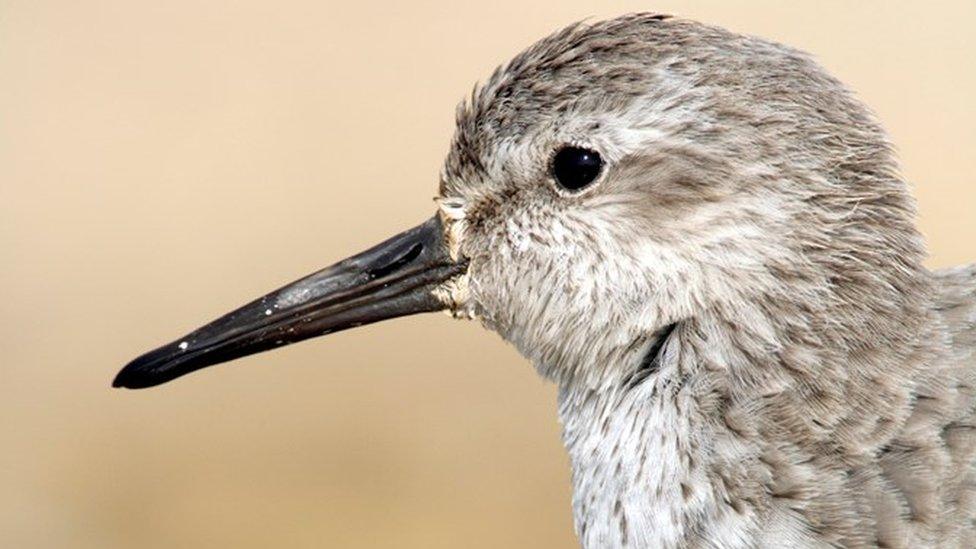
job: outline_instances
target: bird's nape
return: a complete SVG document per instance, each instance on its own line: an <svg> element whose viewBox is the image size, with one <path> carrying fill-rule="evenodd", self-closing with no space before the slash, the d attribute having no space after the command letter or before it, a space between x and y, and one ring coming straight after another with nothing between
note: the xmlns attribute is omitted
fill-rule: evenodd
<svg viewBox="0 0 976 549"><path fill-rule="evenodd" d="M444 233L440 219L436 216L423 224L402 233L370 249L277 290L217 319L180 339L138 357L123 368L113 381L113 387L144 388L161 384L202 368L322 335L396 317L445 309L447 305L433 293L438 285L465 271L465 262L452 260L443 241Z"/></svg>

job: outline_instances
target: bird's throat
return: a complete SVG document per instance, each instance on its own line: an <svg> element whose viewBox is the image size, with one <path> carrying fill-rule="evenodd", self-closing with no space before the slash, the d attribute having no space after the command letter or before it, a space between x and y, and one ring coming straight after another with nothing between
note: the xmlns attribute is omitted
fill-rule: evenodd
<svg viewBox="0 0 976 549"><path fill-rule="evenodd" d="M577 534L583 547L670 546L684 537L685 522L683 514L696 512L708 493L704 488L706 481L694 467L696 461L692 423L680 408L660 398L662 389L653 378L634 387L611 392L579 391L563 386L559 394L559 412L563 427L563 437L570 459L573 478L573 505Z"/></svg>
<svg viewBox="0 0 976 549"><path fill-rule="evenodd" d="M612 387L595 389L572 383L561 384L558 399L564 441L572 466L574 515L577 534L583 547L675 547L687 539L702 517L715 516L717 507L704 440L711 438L707 421L702 421L697 403L686 388L689 378L682 368L680 330L673 325L658 331L643 355L630 358L629 374ZM746 527L747 517L732 517L744 523L729 527L729 532Z"/></svg>

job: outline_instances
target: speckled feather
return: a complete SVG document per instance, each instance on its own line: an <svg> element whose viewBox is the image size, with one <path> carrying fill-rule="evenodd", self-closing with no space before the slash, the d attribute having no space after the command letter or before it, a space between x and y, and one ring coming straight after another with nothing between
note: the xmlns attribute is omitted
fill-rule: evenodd
<svg viewBox="0 0 976 549"><path fill-rule="evenodd" d="M592 547L976 547L974 478L976 371L976 269L968 267L932 273L923 266L924 244L915 227L915 207L883 131L867 108L806 55L791 48L685 20L640 13L594 24L576 24L540 41L502 67L459 108L456 133L443 170L440 202L453 253L470 258L469 273L441 290L457 315L477 318L513 344L559 387L559 412L573 471L575 523L581 544ZM552 153L566 143L597 149L607 161L600 179L578 195L560 191L548 174ZM660 347L655 369L633 380L662 327L677 325Z"/></svg>

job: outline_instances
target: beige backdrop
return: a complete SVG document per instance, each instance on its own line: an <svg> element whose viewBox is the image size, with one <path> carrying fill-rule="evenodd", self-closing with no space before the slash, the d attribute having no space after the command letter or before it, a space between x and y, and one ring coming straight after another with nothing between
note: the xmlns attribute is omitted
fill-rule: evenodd
<svg viewBox="0 0 976 549"><path fill-rule="evenodd" d="M459 3L452 0L378 3L280 0L211 2L0 0L0 547L565 547L573 545L568 470L558 437L553 392L511 348L477 326L436 315L402 319L249 358L146 391L110 390L109 381L124 361L260 294L430 216L437 172L451 133L454 106L480 77L536 39L572 21L647 9L680 14L809 49L869 103L891 131L910 179L915 182L933 267L975 259L976 75L976 3L903 1L601 2L575 0L529 5L523 0Z"/></svg>

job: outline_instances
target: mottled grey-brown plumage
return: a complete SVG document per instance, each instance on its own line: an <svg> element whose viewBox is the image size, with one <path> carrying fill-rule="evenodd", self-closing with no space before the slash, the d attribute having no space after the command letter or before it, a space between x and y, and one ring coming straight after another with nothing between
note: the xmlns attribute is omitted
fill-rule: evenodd
<svg viewBox="0 0 976 549"><path fill-rule="evenodd" d="M445 287L443 295L458 316L476 317L518 347L559 389L559 409L572 466L577 534L585 547L976 547L974 478L976 371L976 268L931 272L923 266L924 244L915 227L915 208L883 130L864 106L806 55L784 46L693 22L654 15L631 15L604 22L574 25L541 41L501 68L459 109L457 131L443 171L440 204L455 254L470 258L469 273ZM597 182L578 194L563 193L548 174L551 154L566 143L600 150L608 164ZM655 370L634 378L658 330L673 323L677 326L661 347Z"/></svg>

